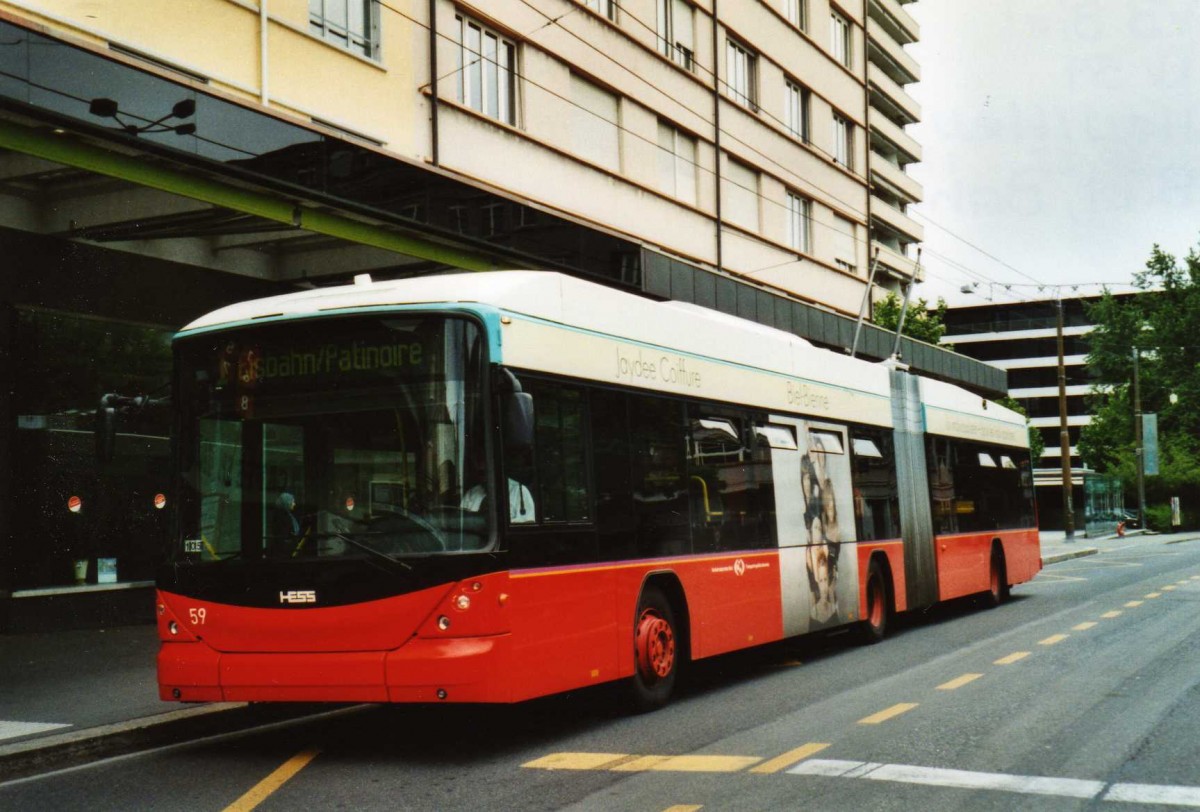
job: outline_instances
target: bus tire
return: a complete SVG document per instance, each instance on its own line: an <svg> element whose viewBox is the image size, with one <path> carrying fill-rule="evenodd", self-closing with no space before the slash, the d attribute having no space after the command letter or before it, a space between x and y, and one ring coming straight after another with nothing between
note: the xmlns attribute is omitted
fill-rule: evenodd
<svg viewBox="0 0 1200 812"><path fill-rule="evenodd" d="M869 567L866 589L866 613L860 626L860 638L864 644L875 644L880 642L886 637L891 610L888 598L889 594L883 568L876 560L872 560Z"/></svg>
<svg viewBox="0 0 1200 812"><path fill-rule="evenodd" d="M681 649L674 612L670 603L660 588L648 583L643 589L638 602L633 631L634 673L629 682L632 705L636 712L648 712L664 706L670 699L678 674Z"/></svg>
<svg viewBox="0 0 1200 812"><path fill-rule="evenodd" d="M1008 598L1010 590L1007 580L1005 556L1002 549L998 544L993 546L989 570L989 588L985 595L985 600L988 607L997 607Z"/></svg>

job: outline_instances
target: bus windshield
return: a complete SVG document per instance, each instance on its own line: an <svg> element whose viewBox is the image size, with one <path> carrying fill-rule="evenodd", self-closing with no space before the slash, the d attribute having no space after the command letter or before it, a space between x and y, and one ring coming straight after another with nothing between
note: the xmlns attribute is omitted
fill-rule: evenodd
<svg viewBox="0 0 1200 812"><path fill-rule="evenodd" d="M251 327L181 339L178 348L182 487L179 559L213 563L231 559L389 558L481 550L491 541L486 457L483 385L485 364L482 331L467 318L407 315L399 317L344 317Z"/></svg>

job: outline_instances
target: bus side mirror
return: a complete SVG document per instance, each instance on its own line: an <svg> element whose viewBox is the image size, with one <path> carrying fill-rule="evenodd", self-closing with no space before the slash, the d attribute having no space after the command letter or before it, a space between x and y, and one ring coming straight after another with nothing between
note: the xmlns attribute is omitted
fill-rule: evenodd
<svg viewBox="0 0 1200 812"><path fill-rule="evenodd" d="M519 391L509 393L505 410L505 417L504 434L506 447L512 450L523 450L532 448L534 428L534 406L532 394Z"/></svg>

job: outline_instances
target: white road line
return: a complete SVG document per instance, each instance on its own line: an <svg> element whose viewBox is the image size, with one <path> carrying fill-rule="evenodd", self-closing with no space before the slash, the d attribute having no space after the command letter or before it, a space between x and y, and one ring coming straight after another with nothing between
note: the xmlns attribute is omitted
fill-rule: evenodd
<svg viewBox="0 0 1200 812"><path fill-rule="evenodd" d="M70 724L54 723L42 723L7 721L0 720L0 740L22 737L59 729L70 727Z"/></svg>
<svg viewBox="0 0 1200 812"><path fill-rule="evenodd" d="M1194 787L1137 784L1114 784L1101 800L1152 804L1200 807L1200 788Z"/></svg>
<svg viewBox="0 0 1200 812"><path fill-rule="evenodd" d="M906 765L841 760L811 759L788 770L788 774L870 780L976 790L988 790L1069 798L1194 807L1200 807L1200 787L1121 783L1109 785L1102 781L978 772Z"/></svg>

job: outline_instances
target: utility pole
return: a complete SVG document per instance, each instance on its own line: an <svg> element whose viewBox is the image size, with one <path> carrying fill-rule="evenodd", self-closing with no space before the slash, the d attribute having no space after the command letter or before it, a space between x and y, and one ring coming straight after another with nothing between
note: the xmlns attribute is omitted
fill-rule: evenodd
<svg viewBox="0 0 1200 812"><path fill-rule="evenodd" d="M1136 346L1133 350L1133 373L1134 423L1137 475L1138 499L1138 512L1139 526L1144 532L1146 528L1145 511L1144 455L1143 438L1143 423L1140 396L1139 369L1139 350Z"/></svg>
<svg viewBox="0 0 1200 812"><path fill-rule="evenodd" d="M1057 365L1058 399L1060 422L1060 452L1065 540L1069 542L1074 540L1073 484L1067 409L1065 364L1064 355L1064 310L1060 288L1057 300Z"/></svg>

